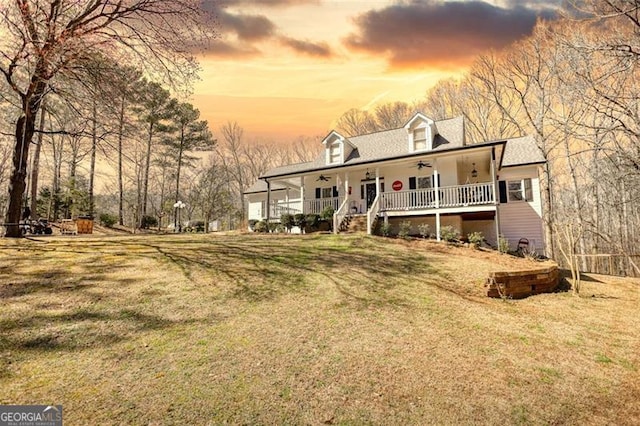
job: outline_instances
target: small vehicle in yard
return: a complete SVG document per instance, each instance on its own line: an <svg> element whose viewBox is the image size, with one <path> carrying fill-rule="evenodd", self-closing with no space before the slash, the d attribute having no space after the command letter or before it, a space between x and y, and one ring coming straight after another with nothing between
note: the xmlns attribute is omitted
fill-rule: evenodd
<svg viewBox="0 0 640 426"><path fill-rule="evenodd" d="M53 232L52 228L47 219L43 218L39 218L38 220L24 220L20 225L23 235L27 234L40 235L51 235Z"/></svg>

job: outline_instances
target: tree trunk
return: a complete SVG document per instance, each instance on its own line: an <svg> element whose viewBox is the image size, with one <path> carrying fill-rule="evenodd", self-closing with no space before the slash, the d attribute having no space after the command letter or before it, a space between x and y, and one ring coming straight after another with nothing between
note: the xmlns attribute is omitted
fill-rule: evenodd
<svg viewBox="0 0 640 426"><path fill-rule="evenodd" d="M60 136L60 142L59 146L56 146L54 137L52 135L52 144L54 165L54 173L52 185L52 192L50 202L50 209L53 213L49 219L57 220L60 206L59 203L61 181L62 155L64 148L64 136Z"/></svg>
<svg viewBox="0 0 640 426"><path fill-rule="evenodd" d="M31 212L34 217L38 217L37 210L38 180L39 174L39 162L41 149L43 141L43 134L45 123L45 115L46 111L45 102L43 99L42 107L40 113L40 122L39 126L40 132L38 135L38 141L35 148L32 164L31 177Z"/></svg>
<svg viewBox="0 0 640 426"><path fill-rule="evenodd" d="M180 143L178 155L177 169L176 174L176 181L175 202L179 201L179 196L180 178L183 152L184 142L184 126L182 126L181 130Z"/></svg>
<svg viewBox="0 0 640 426"><path fill-rule="evenodd" d="M120 226L124 225L124 199L123 176L123 141L124 123L125 101L125 95L122 96L119 118L118 148L118 190L119 196L118 219Z"/></svg>
<svg viewBox="0 0 640 426"><path fill-rule="evenodd" d="M47 81L40 77L48 74L47 63L42 59L37 62L27 91L22 100L22 116L17 120L15 135L16 136L13 157L13 169L9 183L9 203L5 221L7 225L5 237L20 238L22 234L19 224L21 216L22 204L26 183L29 148L34 134L36 116L40 108L43 97L47 87Z"/></svg>
<svg viewBox="0 0 640 426"><path fill-rule="evenodd" d="M19 224L21 217L23 196L26 188L26 182L29 146L33 137L35 126L35 112L27 108L26 114L20 117L17 122L15 132L16 138L13 157L13 170L10 178L9 191L9 204L6 219L7 228L5 237L18 238L22 236L21 230Z"/></svg>
<svg viewBox="0 0 640 426"><path fill-rule="evenodd" d="M153 131L154 126L151 122L149 129L145 162L142 201L140 218L139 216L137 226L141 226L143 218L147 213L148 184L149 178L150 164L151 154L151 150Z"/></svg>
<svg viewBox="0 0 640 426"><path fill-rule="evenodd" d="M542 196L543 212L543 227L546 246L545 251L546 256L554 260L554 235L552 226L553 222L552 197L551 180L551 172L548 160L543 167L542 179L540 179L540 183Z"/></svg>
<svg viewBox="0 0 640 426"><path fill-rule="evenodd" d="M92 119L92 137L91 156L90 163L89 186L88 190L89 202L89 216L93 218L94 214L94 189L95 167L96 159L97 137L97 103L95 98L93 102Z"/></svg>

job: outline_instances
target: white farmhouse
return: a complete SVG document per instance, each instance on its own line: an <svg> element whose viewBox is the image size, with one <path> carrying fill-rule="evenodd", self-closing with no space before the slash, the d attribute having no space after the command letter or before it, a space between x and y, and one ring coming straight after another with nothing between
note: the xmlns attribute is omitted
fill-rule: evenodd
<svg viewBox="0 0 640 426"><path fill-rule="evenodd" d="M401 128L347 138L336 131L330 132L322 142L324 149L315 161L278 167L268 171L246 193L248 204L248 219L278 221L283 213L321 213L328 205L334 209L334 232L341 232L349 222L361 221L369 234L380 221L395 223L409 220L414 228L426 222L439 240L442 226L451 225L465 235L479 230L490 244L497 245L498 234L504 236L514 249L523 237L539 252L544 251L542 224L542 209L539 185L539 167L546 162L532 137L523 137L476 143L466 143L463 116L435 122L419 112Z"/></svg>

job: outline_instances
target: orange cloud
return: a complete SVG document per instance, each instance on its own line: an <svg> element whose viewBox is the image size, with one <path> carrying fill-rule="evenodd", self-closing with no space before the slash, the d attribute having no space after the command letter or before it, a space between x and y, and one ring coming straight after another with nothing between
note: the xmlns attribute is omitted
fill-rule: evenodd
<svg viewBox="0 0 640 426"><path fill-rule="evenodd" d="M316 43L304 40L298 40L290 37L280 36L280 42L284 45L294 50L295 52L311 56L327 58L333 56L330 47L325 43Z"/></svg>
<svg viewBox="0 0 640 426"><path fill-rule="evenodd" d="M526 2L515 2L511 8L498 7L482 1L477 0L465 2L415 1L408 3L400 3L377 10L371 10L355 17L354 22L358 29L346 37L343 42L349 49L377 55L385 54L391 68L419 68L427 66L447 69L469 63L476 56L490 49L500 49L529 34L538 18L554 19L557 11L548 3L545 8L538 7L527 7Z"/></svg>

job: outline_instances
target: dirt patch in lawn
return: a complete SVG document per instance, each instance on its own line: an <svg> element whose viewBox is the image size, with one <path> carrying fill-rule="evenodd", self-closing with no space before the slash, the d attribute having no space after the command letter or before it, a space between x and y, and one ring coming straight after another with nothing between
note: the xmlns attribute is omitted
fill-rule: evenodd
<svg viewBox="0 0 640 426"><path fill-rule="evenodd" d="M68 424L100 423L143 424L293 423L298 424L553 423L640 424L640 311L640 280L589 275L580 298L561 292L511 302L486 298L483 282L490 271L519 269L529 261L493 253L416 240L406 241L362 236L172 235L89 238L45 238L33 240L0 240L0 404L36 403L63 404Z"/></svg>

